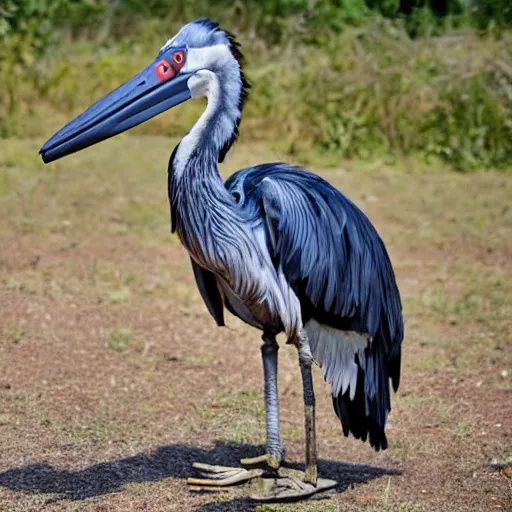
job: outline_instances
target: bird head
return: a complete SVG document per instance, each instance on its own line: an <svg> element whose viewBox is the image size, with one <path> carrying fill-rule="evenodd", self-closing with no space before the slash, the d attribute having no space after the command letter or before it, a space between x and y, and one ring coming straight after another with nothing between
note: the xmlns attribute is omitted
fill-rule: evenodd
<svg viewBox="0 0 512 512"><path fill-rule="evenodd" d="M132 128L181 103L195 97L209 96L213 82L226 93L238 100L226 107L236 110L232 113L238 125L248 86L241 67L242 57L238 44L231 34L220 29L217 24L207 19L199 19L186 25L162 47L155 60L134 77L101 99L53 135L43 146L39 152L44 162L48 163L67 155L85 148Z"/></svg>

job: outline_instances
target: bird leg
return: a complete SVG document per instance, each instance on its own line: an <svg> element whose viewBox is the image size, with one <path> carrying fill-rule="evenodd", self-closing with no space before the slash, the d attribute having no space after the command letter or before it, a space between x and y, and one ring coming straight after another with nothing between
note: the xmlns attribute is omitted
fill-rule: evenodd
<svg viewBox="0 0 512 512"><path fill-rule="evenodd" d="M317 485L317 457L316 436L315 413L315 399L311 369L312 365L312 356L306 332L302 330L299 337L299 344L298 348L299 354L299 360L303 384L304 411L305 415L305 460L306 464L305 481L315 486Z"/></svg>
<svg viewBox="0 0 512 512"><path fill-rule="evenodd" d="M194 463L193 466L203 478L190 478L186 481L193 486L211 486L220 487L238 484L263 475L278 477L277 471L283 458L283 451L280 440L279 423L279 415L277 385L278 346L274 335L264 334L261 348L264 374L264 378L266 421L266 453L258 457L241 459L241 464L246 468L236 468L198 463Z"/></svg>
<svg viewBox="0 0 512 512"><path fill-rule="evenodd" d="M337 483L332 480L317 478L315 423L315 405L311 369L312 357L306 333L302 330L298 342L299 358L303 383L305 412L306 464L306 474L290 468L280 468L283 457L283 451L280 440L277 383L277 360L278 346L273 336L263 336L262 351L265 385L266 432L267 436L266 453L258 457L241 460L241 464L248 468L236 468L195 463L193 466L203 478L189 478L188 482L191 486L191 490L202 491L216 491L226 490L226 487L251 481L248 487L239 491L230 491L239 495L248 494L252 500L262 502L288 502L301 500L334 487Z"/></svg>
<svg viewBox="0 0 512 512"><path fill-rule="evenodd" d="M302 374L305 415L305 449L306 469L305 474L286 468L280 469L276 478L271 476L254 480L252 486L257 489L250 495L252 500L264 502L291 502L305 499L317 493L331 489L336 486L337 482L329 479L318 478L317 471L316 433L315 422L315 398L314 394L311 368L312 364L312 356L306 332L302 329L296 341L299 354L299 361Z"/></svg>
<svg viewBox="0 0 512 512"><path fill-rule="evenodd" d="M277 383L278 357L278 346L274 336L264 334L262 338L264 343L261 347L264 375L265 406L266 418L266 454L253 458L245 458L240 461L242 465L252 467L261 467L274 474L280 466L283 456L283 450L280 439L279 420L279 409Z"/></svg>

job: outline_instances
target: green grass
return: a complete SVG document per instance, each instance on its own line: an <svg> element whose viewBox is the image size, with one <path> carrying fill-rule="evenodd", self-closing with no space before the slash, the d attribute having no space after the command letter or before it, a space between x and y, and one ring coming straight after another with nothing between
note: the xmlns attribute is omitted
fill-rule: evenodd
<svg viewBox="0 0 512 512"><path fill-rule="evenodd" d="M256 508L256 512L338 512L339 508L333 501L330 500L325 503L319 502L313 503L283 504L261 505Z"/></svg>
<svg viewBox="0 0 512 512"><path fill-rule="evenodd" d="M425 344L426 348L430 350L414 364L420 369L428 369L452 367L467 371L475 370L479 367L492 367L502 360L509 349L512 332L512 325L509 320L512 309L512 299L508 290L512 289L512 274L506 266L497 265L493 268L472 268L468 263L449 265L451 283L448 287L442 278L440 283L430 283L420 291L418 295L406 301L406 313L418 315L439 325L448 324L451 329L460 329L466 332L465 348L461 351L459 347L453 345L450 335L438 328L434 328Z"/></svg>
<svg viewBox="0 0 512 512"><path fill-rule="evenodd" d="M108 341L109 346L114 350L118 352L123 352L127 350L131 340L132 340L132 333L131 329L127 328L119 328L112 331L109 336Z"/></svg>
<svg viewBox="0 0 512 512"><path fill-rule="evenodd" d="M20 325L17 325L11 328L11 335L12 343L16 345L20 343L25 335L25 331L24 327Z"/></svg>
<svg viewBox="0 0 512 512"><path fill-rule="evenodd" d="M187 356L182 359L184 364L193 368L203 368L209 365L215 360L217 356L212 353L203 353L192 356Z"/></svg>
<svg viewBox="0 0 512 512"><path fill-rule="evenodd" d="M128 288L124 287L123 288L109 292L107 295L107 300L112 304L119 304L125 302L129 299L130 295L130 291Z"/></svg>

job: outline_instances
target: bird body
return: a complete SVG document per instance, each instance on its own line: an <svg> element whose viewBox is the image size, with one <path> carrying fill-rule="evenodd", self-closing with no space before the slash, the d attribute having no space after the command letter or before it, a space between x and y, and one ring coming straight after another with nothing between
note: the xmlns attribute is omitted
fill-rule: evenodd
<svg viewBox="0 0 512 512"><path fill-rule="evenodd" d="M349 200L322 178L301 168L280 163L265 164L238 171L224 184L217 169L208 180L197 179L191 170L188 191L174 183L171 157L169 187L173 225L191 256L198 287L209 310L218 325L224 325L223 307L249 324L262 330L277 333L284 331L289 341L296 339L302 327L307 331L314 359L324 370L325 380L331 385L335 410L342 421L345 433L364 439L369 435L371 444L378 449L387 447L384 426L390 406L388 378L392 379L394 389L398 389L403 328L400 298L389 259L382 241L366 216ZM218 192L212 194L213 181Z"/></svg>
<svg viewBox="0 0 512 512"><path fill-rule="evenodd" d="M191 258L194 275L205 304L219 326L224 325L224 308L262 332L267 426L267 454L263 457L268 467L277 471L283 456L279 433L279 412L277 394L277 333L284 332L288 343L297 345L304 391L307 479L311 487L294 496L311 495L317 485L314 398L311 374L312 360L324 370L324 378L331 387L334 410L342 422L343 432L368 441L376 450L386 448L385 422L391 407L389 380L396 391L399 384L403 322L400 298L393 270L383 242L366 216L347 198L322 178L299 167L278 163L263 164L238 171L224 183L217 167L237 138L242 110L249 88L241 66L242 55L234 37L205 18L185 25L161 50L155 62L58 132L40 150L45 163L83 148L125 130L189 98L207 97L207 109L171 154L168 171L168 187L172 232L176 232Z"/></svg>
<svg viewBox="0 0 512 512"><path fill-rule="evenodd" d="M234 195L225 188L218 172L211 180L195 179L192 174L182 177L187 183L174 184L171 161L170 182L170 196L173 228L190 254L194 265L200 266L201 274L209 273L218 290L209 289L209 303L215 302L215 319L219 325L224 325L222 305L254 327L278 333L284 330L289 336L293 336L301 327L300 308L297 298L280 269L274 266L267 243L267 235L263 218L258 211L237 202ZM215 195L211 193L213 186L219 190Z"/></svg>

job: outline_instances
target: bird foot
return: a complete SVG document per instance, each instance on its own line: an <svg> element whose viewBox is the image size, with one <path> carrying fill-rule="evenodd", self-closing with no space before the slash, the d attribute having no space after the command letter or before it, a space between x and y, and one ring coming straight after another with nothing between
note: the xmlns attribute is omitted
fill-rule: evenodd
<svg viewBox="0 0 512 512"><path fill-rule="evenodd" d="M240 484L263 475L264 469L249 469L212 465L201 463L193 463L193 466L203 478L188 478L187 483L192 486L209 488L216 487L223 487Z"/></svg>
<svg viewBox="0 0 512 512"><path fill-rule="evenodd" d="M250 499L259 502L288 502L299 501L310 497L317 493L329 490L336 486L337 482L332 480L319 478L316 485L305 481L299 476L291 474L280 474L276 477L260 478L254 482L254 492L250 494Z"/></svg>
<svg viewBox="0 0 512 512"><path fill-rule="evenodd" d="M315 494L333 488L337 483L332 480L319 478L316 486L304 480L304 474L296 470L284 468L271 472L261 468L249 469L220 466L198 463L194 463L193 466L203 478L188 478L187 481L192 491L211 492L229 491L240 497L247 497L251 500L261 502L286 502L297 501L308 498ZM250 482L250 483L237 491L229 489L229 487Z"/></svg>

